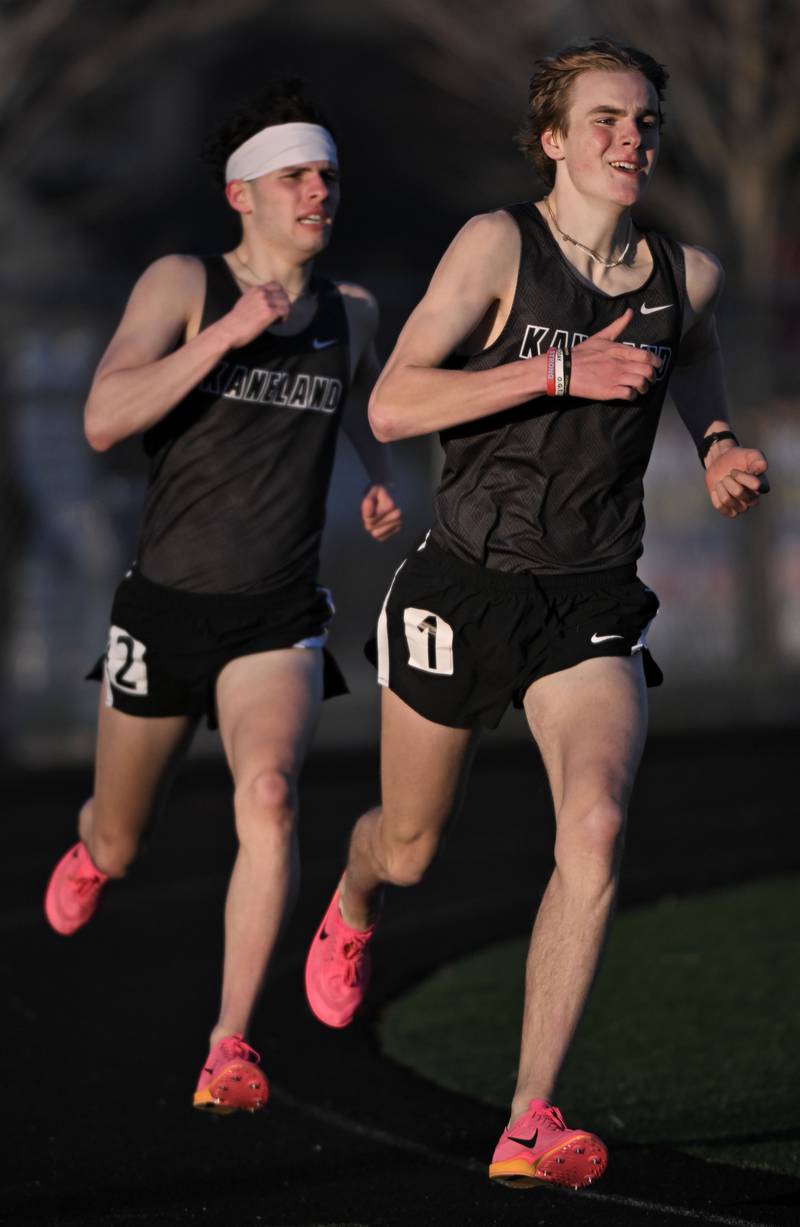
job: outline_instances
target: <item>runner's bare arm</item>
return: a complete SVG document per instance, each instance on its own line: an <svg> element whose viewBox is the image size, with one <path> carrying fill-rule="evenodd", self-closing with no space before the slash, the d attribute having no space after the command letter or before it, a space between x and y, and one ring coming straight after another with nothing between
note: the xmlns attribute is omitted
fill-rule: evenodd
<svg viewBox="0 0 800 1227"><path fill-rule="evenodd" d="M714 312L725 280L722 268L714 256L700 248L686 247L687 316L679 361L670 379L670 391L680 415L698 448L706 435L732 430L721 353ZM737 445L733 439L713 443L705 459L706 484L712 504L721 514L732 518L758 503L758 494L769 488L763 475L767 468L766 460L760 450Z"/></svg>
<svg viewBox="0 0 800 1227"><path fill-rule="evenodd" d="M348 319L351 357L351 383L342 419L342 426L360 458L370 483L361 500L360 509L363 526L376 540L385 540L401 529L402 515L391 486L392 478L390 450L387 444L378 441L370 428L367 413L368 400L380 370L375 344L379 316L377 302L364 288L350 284L339 284Z"/></svg>
<svg viewBox="0 0 800 1227"><path fill-rule="evenodd" d="M546 393L546 357L542 356L509 362L485 371L441 370L439 365L467 340L492 311L498 324L506 318L513 302L520 251L519 229L509 215L502 211L475 217L462 228L440 262L426 294L408 320L370 400L370 422L377 437L385 441L425 434L506 410ZM632 317L626 311L617 321L573 350L571 394L594 399L632 399L646 388L661 360L648 352L615 341Z"/></svg>
<svg viewBox="0 0 800 1227"><path fill-rule="evenodd" d="M101 452L123 439L146 430L166 415L220 360L230 348L244 344L288 312L288 298L277 283L252 288L239 298L233 309L205 330L199 331L205 292L205 273L201 262L194 257L173 255L158 260L146 269L135 285L119 325L95 373L84 413L85 434L91 446Z"/></svg>

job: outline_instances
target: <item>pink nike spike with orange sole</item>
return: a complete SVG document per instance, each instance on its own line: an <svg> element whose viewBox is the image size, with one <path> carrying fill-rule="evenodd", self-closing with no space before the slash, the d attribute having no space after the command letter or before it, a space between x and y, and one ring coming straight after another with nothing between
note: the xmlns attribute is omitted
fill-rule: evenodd
<svg viewBox="0 0 800 1227"><path fill-rule="evenodd" d="M559 1110L545 1100L533 1099L526 1110L504 1130L495 1150L489 1169L489 1177L496 1182L519 1188L552 1185L579 1188L586 1187L601 1177L607 1166L607 1150L602 1141L593 1134L580 1130L572 1130L567 1127Z"/></svg>
<svg viewBox="0 0 800 1227"><path fill-rule="evenodd" d="M210 1051L200 1075L193 1100L193 1107L221 1115L228 1115L238 1110L254 1112L264 1106L269 1096L268 1082L259 1065L260 1055L244 1041L239 1032L219 1040Z"/></svg>

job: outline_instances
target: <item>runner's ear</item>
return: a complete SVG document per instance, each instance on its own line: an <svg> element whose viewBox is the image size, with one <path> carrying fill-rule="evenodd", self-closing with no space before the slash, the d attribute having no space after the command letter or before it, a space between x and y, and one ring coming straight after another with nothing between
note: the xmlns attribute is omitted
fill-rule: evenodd
<svg viewBox="0 0 800 1227"><path fill-rule="evenodd" d="M238 213L243 214L252 212L249 195L249 189L244 180L231 180L225 187L225 192L226 198L231 208Z"/></svg>
<svg viewBox="0 0 800 1227"><path fill-rule="evenodd" d="M542 148L547 156L556 161L562 160L564 155L561 147L560 136L556 129L548 128L541 133L540 140Z"/></svg>

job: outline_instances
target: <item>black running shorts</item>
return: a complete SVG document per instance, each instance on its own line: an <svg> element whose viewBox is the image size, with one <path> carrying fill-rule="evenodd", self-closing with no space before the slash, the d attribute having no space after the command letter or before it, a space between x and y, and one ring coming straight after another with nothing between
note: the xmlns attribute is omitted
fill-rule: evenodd
<svg viewBox="0 0 800 1227"><path fill-rule="evenodd" d="M287 647L324 649L324 698L346 693L348 687L334 659L324 647L333 607L328 591L309 582L268 594L201 594L165 587L146 579L134 565L122 581L114 597L107 650L87 677L104 682L106 704L126 713L146 717L182 715L206 716L209 728L216 728L215 682L225 664L239 657Z"/></svg>
<svg viewBox="0 0 800 1227"><path fill-rule="evenodd" d="M378 668L378 680L430 721L457 728L496 727L509 702L521 708L526 691L533 681L595 657L641 655L647 685L658 686L664 678L645 645L645 634L659 607L658 597L637 578L635 565L590 574L547 576L496 571L465 563L429 541L408 557L395 574L379 618L376 637L367 644L366 654Z"/></svg>

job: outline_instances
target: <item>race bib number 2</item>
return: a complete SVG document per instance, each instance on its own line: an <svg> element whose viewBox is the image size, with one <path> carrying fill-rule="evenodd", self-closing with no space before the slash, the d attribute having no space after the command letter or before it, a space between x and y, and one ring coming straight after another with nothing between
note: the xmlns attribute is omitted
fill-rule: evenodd
<svg viewBox="0 0 800 1227"><path fill-rule="evenodd" d="M148 695L148 684L147 667L144 659L146 646L120 627L112 626L110 630L105 665L106 676L109 686L121 692L144 696Z"/></svg>

